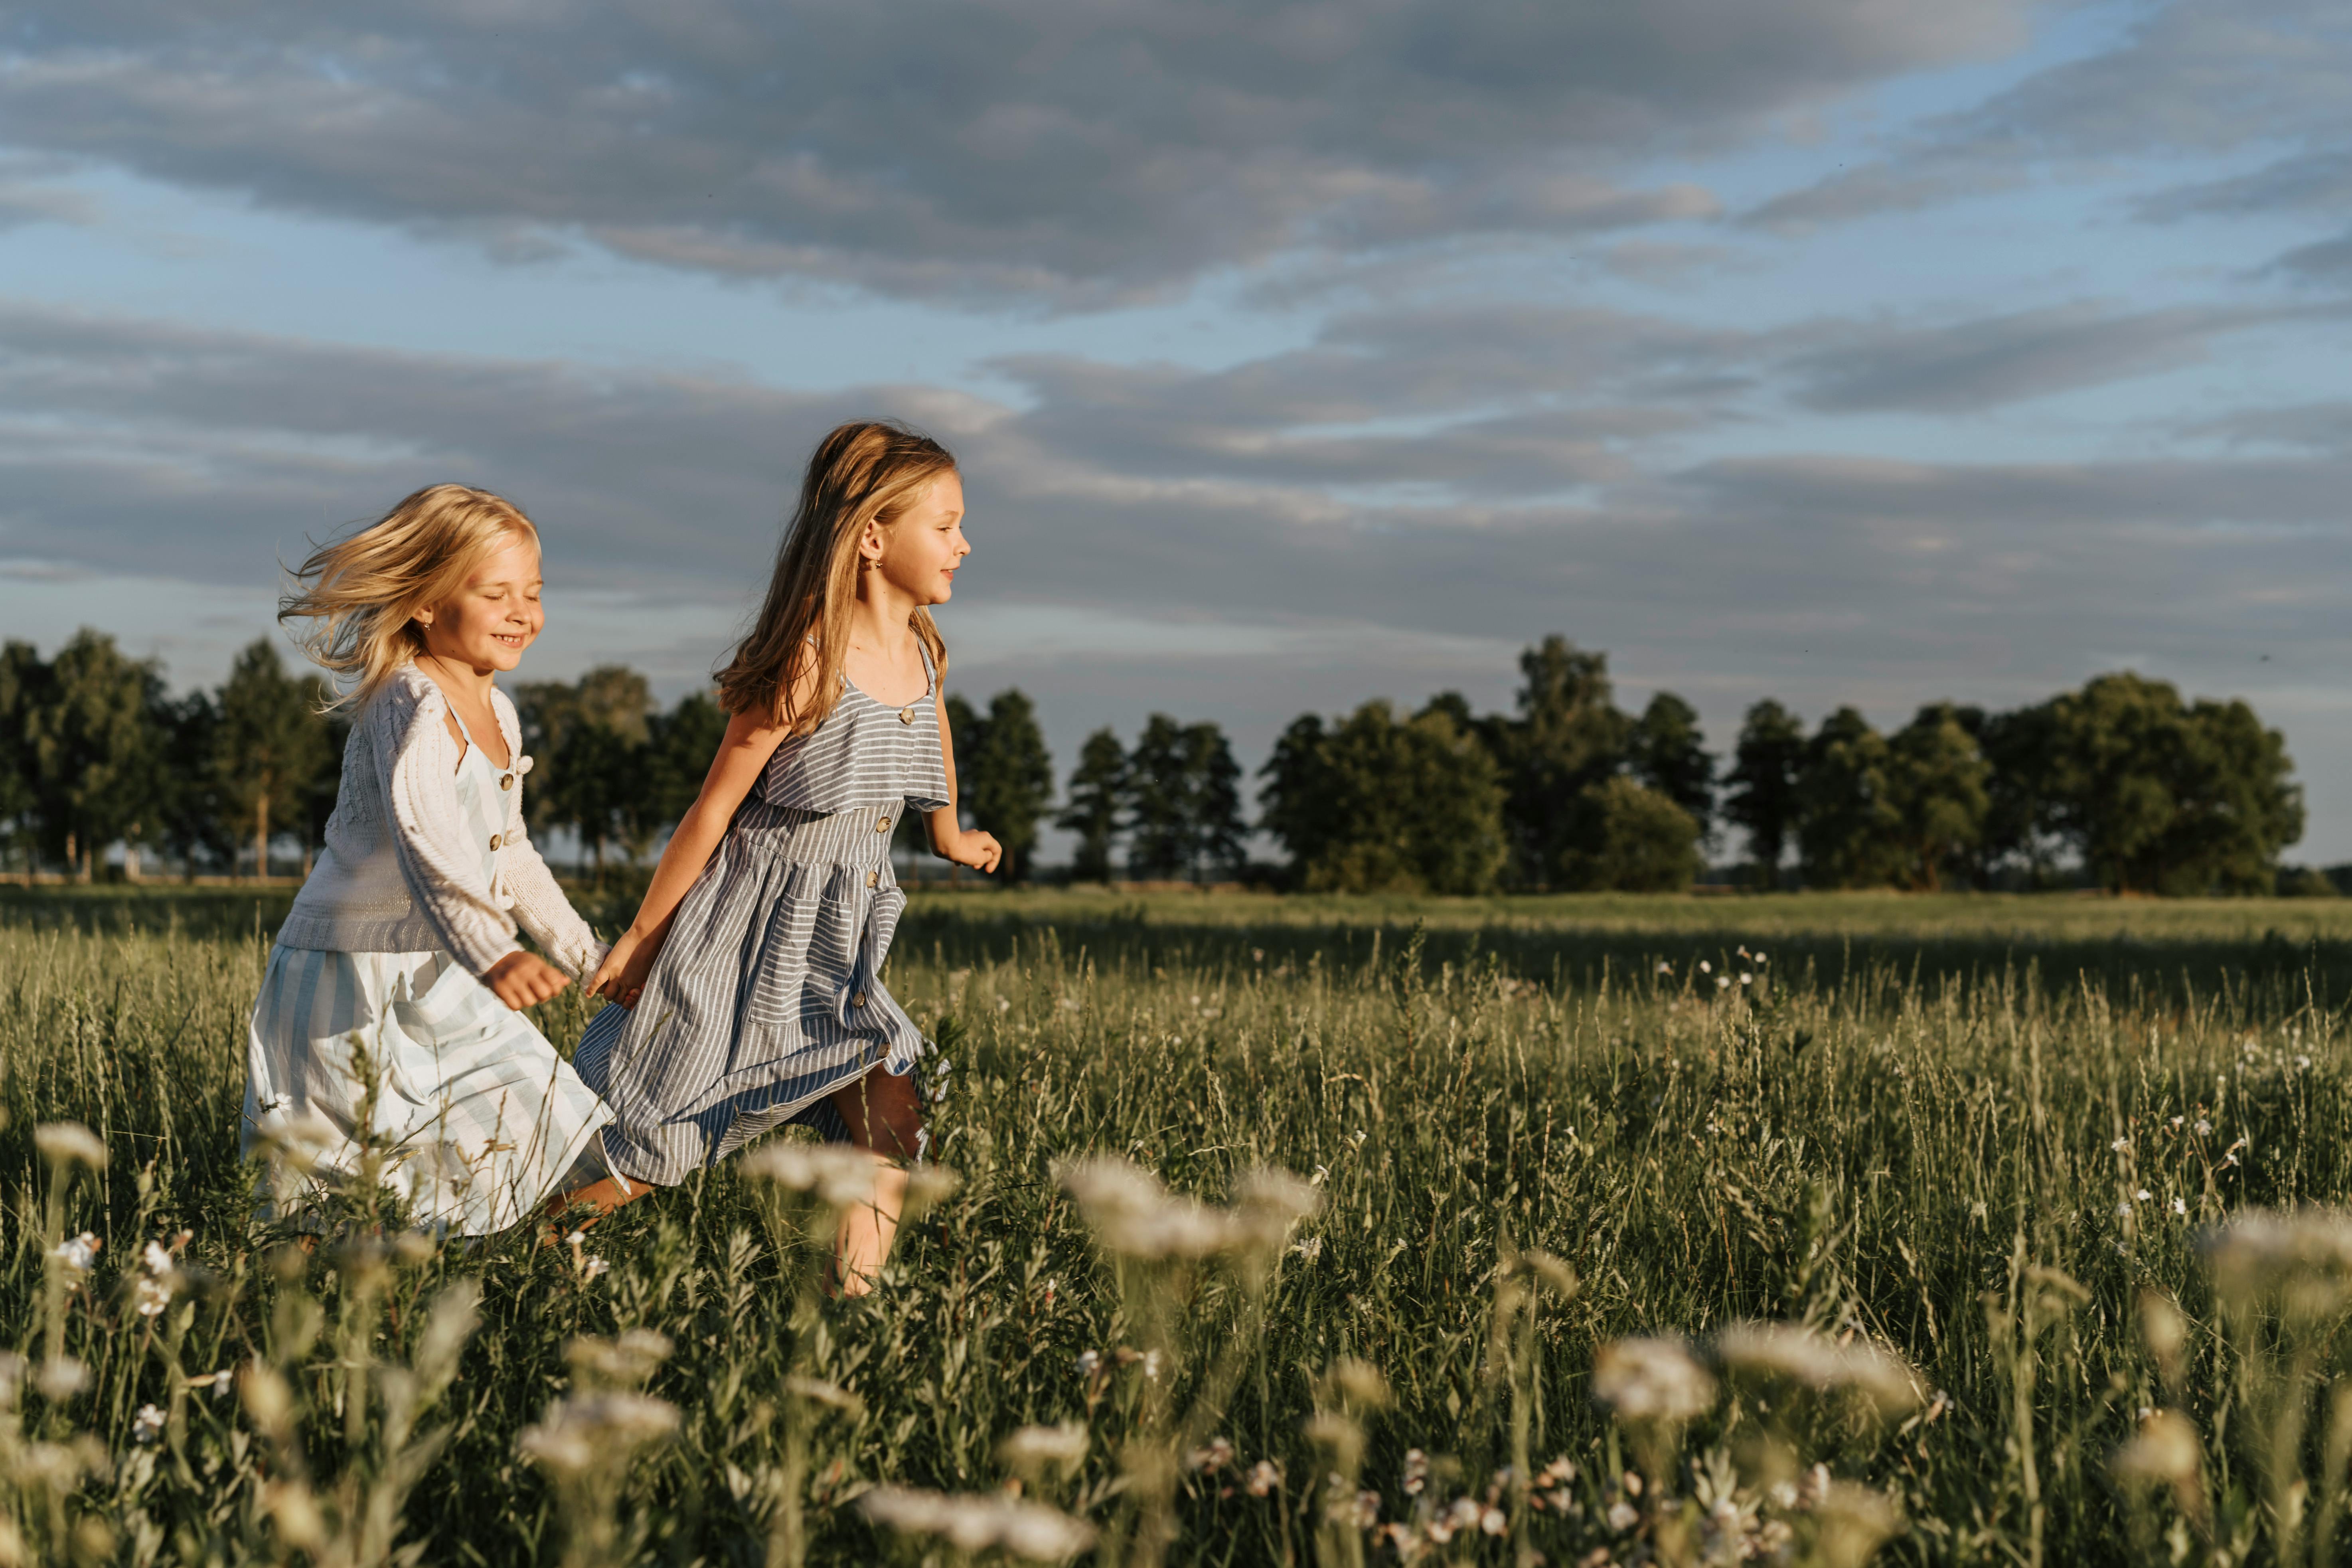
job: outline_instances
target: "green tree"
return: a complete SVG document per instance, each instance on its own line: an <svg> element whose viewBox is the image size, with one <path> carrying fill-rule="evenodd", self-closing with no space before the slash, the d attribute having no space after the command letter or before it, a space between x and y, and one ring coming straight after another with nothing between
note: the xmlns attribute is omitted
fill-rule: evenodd
<svg viewBox="0 0 2352 1568"><path fill-rule="evenodd" d="M1806 745L1798 777L1799 839L1806 882L1815 887L1840 888L1882 886L1897 879L1902 863L1901 821L1890 795L1887 742L1856 710L1845 706L1825 719Z"/></svg>
<svg viewBox="0 0 2352 1568"><path fill-rule="evenodd" d="M957 747L960 803L969 811L975 825L994 835L1004 851L999 875L1008 882L1028 879L1042 820L1051 799L1054 779L1051 759L1031 700L1017 689L1008 689L992 698L987 717L977 721L975 741L968 749L958 731Z"/></svg>
<svg viewBox="0 0 2352 1568"><path fill-rule="evenodd" d="M1191 820L1189 868L1198 876L1203 872L1237 872L1244 862L1248 829L1244 817L1241 790L1242 772L1220 727L1205 721L1186 727L1183 742Z"/></svg>
<svg viewBox="0 0 2352 1568"><path fill-rule="evenodd" d="M2263 891L2274 885L2277 851L2301 837L2305 810L2280 732L2263 727L2244 701L2184 703L2175 687L2126 672L2104 676L2053 700L2052 816L2099 883L2114 890L2182 894Z"/></svg>
<svg viewBox="0 0 2352 1568"><path fill-rule="evenodd" d="M1979 886L1990 886L2004 865L2021 866L2032 886L2050 886L2058 880L2057 859L2064 846L2058 833L2054 813L2055 731L2052 704L2044 703L2008 711L1976 715L1965 707L1955 710L1957 719L1974 732L1988 764L1988 809L1975 871Z"/></svg>
<svg viewBox="0 0 2352 1568"><path fill-rule="evenodd" d="M1113 731L1106 727L1088 735L1068 784L1066 807L1055 820L1055 826L1078 836L1071 870L1075 879L1108 882L1111 877L1116 840L1121 827L1122 803L1126 795L1127 753Z"/></svg>
<svg viewBox="0 0 2352 1568"><path fill-rule="evenodd" d="M1902 848L1901 879L1914 890L1937 891L1947 876L1969 872L1982 839L1990 805L1989 780L1991 770L1973 733L1948 702L1922 707L1912 722L1888 740L1885 773L1888 800L1896 819L1893 831Z"/></svg>
<svg viewBox="0 0 2352 1568"><path fill-rule="evenodd" d="M1555 875L1570 851L1589 852L1596 847L1579 840L1596 819L1578 807L1581 792L1616 773L1622 763L1632 721L1613 705L1605 652L1581 650L1556 633L1522 654L1518 720L1496 731L1507 779L1506 818L1523 881L1541 882Z"/></svg>
<svg viewBox="0 0 2352 1568"><path fill-rule="evenodd" d="M730 718L709 690L696 690L685 696L667 712L654 716L648 722L648 775L651 816L664 828L676 826L698 796L725 736Z"/></svg>
<svg viewBox="0 0 2352 1568"><path fill-rule="evenodd" d="M272 642L265 637L238 653L214 702L212 774L223 812L233 820L250 825L257 878L268 877L268 847L274 832L290 824L301 825L310 790L332 756L320 710L328 692L316 677L289 677Z"/></svg>
<svg viewBox="0 0 2352 1568"><path fill-rule="evenodd" d="M1320 715L1307 714L1294 721L1276 740L1261 769L1259 828L1283 845L1291 863L1293 880L1303 882L1308 869L1325 861L1327 850L1342 826L1342 818L1333 804L1339 791L1328 755L1331 738Z"/></svg>
<svg viewBox="0 0 2352 1568"><path fill-rule="evenodd" d="M53 843L83 881L92 879L97 855L119 837L133 846L148 834L160 778L162 742L153 721L162 679L152 663L132 660L121 652L110 637L84 627L58 651L27 726L43 820Z"/></svg>
<svg viewBox="0 0 2352 1568"><path fill-rule="evenodd" d="M1799 721L1778 702L1768 698L1748 708L1735 750L1735 764L1725 781L1729 787L1723 809L1724 818L1744 830L1759 885L1769 889L1779 886L1780 867L1796 829L1800 815L1798 786L1806 742Z"/></svg>
<svg viewBox="0 0 2352 1568"><path fill-rule="evenodd" d="M1618 774L1586 787L1576 803L1579 819L1570 847L1563 851L1555 874L1560 885L1581 890L1681 891L1688 888L1701 869L1699 825L1690 813L1664 793L1643 784L1632 776Z"/></svg>
<svg viewBox="0 0 2352 1568"><path fill-rule="evenodd" d="M1661 691L1655 694L1627 733L1626 763L1634 780L1677 804L1698 826L1702 843L1710 839L1715 803L1715 759L1706 749L1696 710L1673 692Z"/></svg>
<svg viewBox="0 0 2352 1568"><path fill-rule="evenodd" d="M592 858L593 881L603 887L607 847L619 846L631 862L640 858L660 827L658 784L649 753L654 704L648 681L642 674L623 665L593 667L574 683L524 683L513 690L526 750L535 760L526 801L527 818L535 828L570 827Z"/></svg>
<svg viewBox="0 0 2352 1568"><path fill-rule="evenodd" d="M1303 718L1287 728L1262 773L1263 828L1286 844L1297 882L1316 890L1428 890L1453 895L1490 891L1507 854L1502 818L1503 792L1496 764L1482 741L1444 709L1430 709L1400 722L1388 702L1372 700L1328 731L1319 718Z"/></svg>
<svg viewBox="0 0 2352 1568"><path fill-rule="evenodd" d="M28 879L36 868L38 843L43 831L41 779L35 734L35 715L47 704L51 672L32 644L10 638L0 649L0 853L14 852Z"/></svg>
<svg viewBox="0 0 2352 1568"><path fill-rule="evenodd" d="M1171 879L1183 875L1192 859L1192 812L1187 772L1188 754L1183 727L1167 714L1152 713L1125 764L1122 818L1129 834L1129 873L1139 878Z"/></svg>
<svg viewBox="0 0 2352 1568"><path fill-rule="evenodd" d="M163 716L163 773L168 784L159 799L160 841L168 853L180 857L184 874L192 879L201 860L234 868L240 843L239 823L233 821L224 801L216 765L219 751L217 710L210 695L199 689L169 705Z"/></svg>

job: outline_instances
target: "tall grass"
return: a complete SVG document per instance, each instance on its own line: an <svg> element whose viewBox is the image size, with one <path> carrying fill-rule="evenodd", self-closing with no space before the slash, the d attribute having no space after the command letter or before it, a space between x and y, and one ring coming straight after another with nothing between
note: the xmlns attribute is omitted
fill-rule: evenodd
<svg viewBox="0 0 2352 1568"><path fill-rule="evenodd" d="M816 1297L822 1194L731 1165L635 1206L572 1246L440 1244L373 1224L309 1254L254 1224L236 1143L245 1016L267 955L261 937L58 921L0 930L0 1339L26 1358L1 1368L0 1484L23 1559L127 1562L863 1562L1083 1550L1112 1562L2323 1562L2337 1542L2352 1427L2338 1333L2352 1290L2352 1241L2322 1220L2227 1228L2242 1211L2339 1203L2352 1187L2352 1083L2331 960L2252 932L2183 932L2155 964L2138 949L2034 936L1857 943L1844 934L1478 927L1423 932L1276 904L1184 923L1150 906L1024 925L987 900L945 899L917 911L889 979L946 1046L935 1152L961 1180L907 1232L882 1289L861 1303ZM1118 1217L1162 1203L1149 1182L1206 1203L1139 1233ZM89 1166L41 1124L90 1128L106 1160ZM568 994L542 1022L567 1043L586 1016Z"/></svg>

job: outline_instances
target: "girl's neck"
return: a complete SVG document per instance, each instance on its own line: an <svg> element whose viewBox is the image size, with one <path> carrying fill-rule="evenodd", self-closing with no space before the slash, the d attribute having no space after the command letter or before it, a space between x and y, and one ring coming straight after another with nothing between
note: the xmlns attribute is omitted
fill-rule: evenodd
<svg viewBox="0 0 2352 1568"><path fill-rule="evenodd" d="M911 633L911 617L918 606L911 595L882 578L878 573L866 572L860 574L856 599L850 610L850 639L853 646L862 644L878 650L897 648Z"/></svg>
<svg viewBox="0 0 2352 1568"><path fill-rule="evenodd" d="M495 670L488 668L478 668L463 658L436 653L429 649L415 656L415 663L453 699L474 706L487 706L494 688Z"/></svg>

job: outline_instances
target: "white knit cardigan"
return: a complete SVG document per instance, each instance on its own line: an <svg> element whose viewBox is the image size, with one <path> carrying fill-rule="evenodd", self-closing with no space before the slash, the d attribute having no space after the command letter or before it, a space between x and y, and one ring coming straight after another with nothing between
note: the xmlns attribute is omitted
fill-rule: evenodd
<svg viewBox="0 0 2352 1568"><path fill-rule="evenodd" d="M512 764L499 774L504 822L496 838L493 874L486 884L481 870L484 846L473 845L457 796L456 774L464 752L447 724L448 702L440 688L411 664L394 672L362 709L346 744L336 805L324 829L325 847L276 936L281 946L310 950L408 952L444 949L479 976L519 948L518 920L555 963L579 977L592 973L605 950L571 906L525 832L520 785L532 760L520 754L519 720L506 693L493 689L491 703Z"/></svg>

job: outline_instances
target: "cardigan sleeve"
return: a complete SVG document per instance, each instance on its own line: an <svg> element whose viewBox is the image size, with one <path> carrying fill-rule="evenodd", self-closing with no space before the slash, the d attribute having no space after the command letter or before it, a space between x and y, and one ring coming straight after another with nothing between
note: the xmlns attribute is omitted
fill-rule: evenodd
<svg viewBox="0 0 2352 1568"><path fill-rule="evenodd" d="M492 699L516 780L514 796L507 811L501 881L511 896L514 917L556 964L583 982L593 973L607 950L572 907L528 835L520 797L531 761L521 754L519 722L509 701L501 690Z"/></svg>
<svg viewBox="0 0 2352 1568"><path fill-rule="evenodd" d="M461 820L454 777L463 753L446 731L446 700L427 681L415 687L388 687L369 717L377 775L385 782L387 829L413 904L433 928L444 947L472 973L480 977L509 954L520 950L512 921L499 908L479 868L479 850L460 842Z"/></svg>

